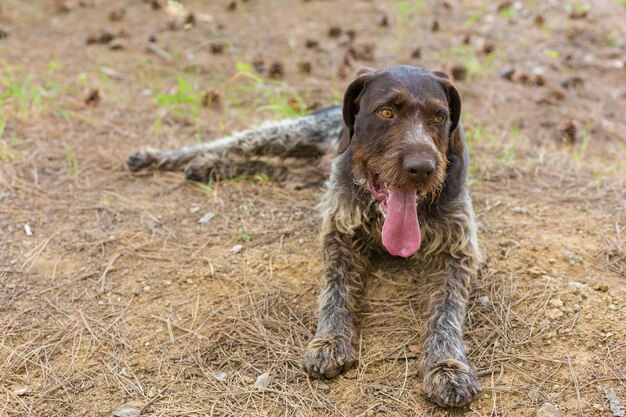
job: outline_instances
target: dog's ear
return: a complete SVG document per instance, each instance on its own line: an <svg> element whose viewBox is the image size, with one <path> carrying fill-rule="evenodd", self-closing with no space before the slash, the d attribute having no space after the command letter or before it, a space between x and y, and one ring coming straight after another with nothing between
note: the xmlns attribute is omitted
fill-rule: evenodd
<svg viewBox="0 0 626 417"><path fill-rule="evenodd" d="M368 68L364 68L358 71L356 79L349 85L344 95L343 104L343 118L345 125L340 140L338 148L338 154L345 152L349 145L354 132L354 125L359 109L359 102L360 96L366 84L371 78L375 70Z"/></svg>
<svg viewBox="0 0 626 417"><path fill-rule="evenodd" d="M450 149L457 155L461 155L463 152L463 138L458 128L461 112L461 98L458 90L452 83L449 76L444 72L438 71L434 71L433 74L439 81L447 95L451 123L449 132L450 144Z"/></svg>

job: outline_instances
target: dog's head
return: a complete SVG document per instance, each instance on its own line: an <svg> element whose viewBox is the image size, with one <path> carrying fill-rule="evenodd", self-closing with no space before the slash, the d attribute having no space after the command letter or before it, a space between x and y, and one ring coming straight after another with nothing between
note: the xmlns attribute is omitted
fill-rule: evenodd
<svg viewBox="0 0 626 417"><path fill-rule="evenodd" d="M373 198L378 201L385 220L383 228L383 242L392 255L409 256L420 248L419 228L415 207L419 199L435 196L444 188L449 151L460 156L463 152L463 141L458 129L461 107L461 100L458 92L445 73L407 66L399 66L377 71L362 69L346 91L343 104L344 132L339 145L339 153L345 152L350 146L356 175L360 178L366 178Z"/></svg>

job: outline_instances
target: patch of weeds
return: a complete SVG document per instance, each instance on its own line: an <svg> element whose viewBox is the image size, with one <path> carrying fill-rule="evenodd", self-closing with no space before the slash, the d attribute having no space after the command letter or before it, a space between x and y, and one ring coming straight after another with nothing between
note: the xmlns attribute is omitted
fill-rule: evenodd
<svg viewBox="0 0 626 417"><path fill-rule="evenodd" d="M491 147L497 143L497 138L493 130L484 124L478 123L472 127L465 130L466 140L470 155L470 165L467 172L469 184L471 185L479 183L481 178L480 172L480 168L484 167L486 162L481 156L485 153L477 150L479 148L484 150L484 144L489 144ZM468 114L468 119L470 118Z"/></svg>
<svg viewBox="0 0 626 417"><path fill-rule="evenodd" d="M53 59L48 65L48 70L44 78L44 83L39 83L35 82L30 75L25 75L20 71L15 71L4 62L0 60L0 109L8 111L12 111L14 115L20 118L26 118L39 113L44 109L46 100L66 90L52 78L59 67L59 63Z"/></svg>
<svg viewBox="0 0 626 417"><path fill-rule="evenodd" d="M283 82L272 82L264 79L255 73L253 65L245 62L236 63L237 73L225 83L224 92L228 98L231 106L238 107L249 106L251 105L237 102L242 93L247 94L252 93L257 95L252 104L251 107L261 110L270 110L277 118L291 118L300 116L307 113L307 107L305 101L301 96L296 89ZM238 81L243 81L243 83L238 83Z"/></svg>
<svg viewBox="0 0 626 417"><path fill-rule="evenodd" d="M246 200L245 206L246 210L248 213L252 213L254 211L255 205L253 201L252 200L248 200L247 202Z"/></svg>
<svg viewBox="0 0 626 417"><path fill-rule="evenodd" d="M0 114L0 161L16 161L20 157L20 153L13 147L3 139L6 124L7 116L6 114Z"/></svg>
<svg viewBox="0 0 626 417"><path fill-rule="evenodd" d="M463 25L464 27L469 28L476 24L483 16L485 12L484 6L478 10L474 12L464 21Z"/></svg>
<svg viewBox="0 0 626 417"><path fill-rule="evenodd" d="M78 179L79 172L78 171L78 162L72 148L70 144L66 144L66 162L71 175L73 178Z"/></svg>
<svg viewBox="0 0 626 417"><path fill-rule="evenodd" d="M510 165L514 163L514 159L517 148L519 141L520 135L519 128L516 124L512 124L509 128L509 133L512 140L507 145L504 151L498 159L498 164L505 167Z"/></svg>
<svg viewBox="0 0 626 417"><path fill-rule="evenodd" d="M184 12L185 7L184 4L178 1L174 0L168 0L167 2L167 6L177 12L180 13Z"/></svg>
<svg viewBox="0 0 626 417"><path fill-rule="evenodd" d="M174 92L170 93L160 93L157 97L156 101L159 106L166 108L177 114L188 114L189 112L196 117L202 104L202 95L188 80L180 76L177 79L177 86Z"/></svg>
<svg viewBox="0 0 626 417"><path fill-rule="evenodd" d="M505 19L509 20L512 16L512 12L510 8L508 7L502 7L499 11L499 15Z"/></svg>
<svg viewBox="0 0 626 417"><path fill-rule="evenodd" d="M398 38L401 39L407 35L409 27L409 23L415 23L419 10L423 7L424 1L422 0L403 0L399 1L396 1L396 6L397 26Z"/></svg>
<svg viewBox="0 0 626 417"><path fill-rule="evenodd" d="M266 182L270 180L269 176L267 174L263 173L259 173L254 175L254 180L258 182Z"/></svg>
<svg viewBox="0 0 626 417"><path fill-rule="evenodd" d="M205 184L195 182L194 181L193 186L199 190L207 194L213 198L216 198L218 194L217 186L215 187Z"/></svg>
<svg viewBox="0 0 626 417"><path fill-rule="evenodd" d="M29 76L23 77L19 77L10 71L7 71L4 75L0 75L0 87L3 87L0 91L0 105L12 107L18 116L24 118L32 114L37 113L42 109L42 102L45 91L41 86L34 84Z"/></svg>
<svg viewBox="0 0 626 417"><path fill-rule="evenodd" d="M560 55L559 51L551 49L546 49L545 51L544 49L544 54L548 57L554 59L558 58Z"/></svg>
<svg viewBox="0 0 626 417"><path fill-rule="evenodd" d="M492 130L482 124L478 124L470 128L465 131L467 142L470 147L481 142L496 143L496 137Z"/></svg>
<svg viewBox="0 0 626 417"><path fill-rule="evenodd" d="M246 243L250 243L251 239L252 241L252 236L248 233L246 232L244 228L240 228L239 231L239 236L242 241Z"/></svg>

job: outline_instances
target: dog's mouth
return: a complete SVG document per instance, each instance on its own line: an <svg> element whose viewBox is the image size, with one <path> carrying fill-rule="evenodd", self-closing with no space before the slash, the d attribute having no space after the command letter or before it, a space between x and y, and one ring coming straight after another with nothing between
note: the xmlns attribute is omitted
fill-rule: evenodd
<svg viewBox="0 0 626 417"><path fill-rule="evenodd" d="M421 235L416 206L418 197L420 193L420 189L398 190L389 187L382 181L376 173L370 173L368 177L368 185L374 199L380 202L380 208L384 218L384 222L381 235L383 245L392 256L410 257L419 250L421 243Z"/></svg>

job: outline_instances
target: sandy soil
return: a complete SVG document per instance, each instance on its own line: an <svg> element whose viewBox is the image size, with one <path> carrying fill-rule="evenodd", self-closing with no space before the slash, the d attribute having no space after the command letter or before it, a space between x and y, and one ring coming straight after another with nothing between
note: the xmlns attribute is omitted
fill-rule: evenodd
<svg viewBox="0 0 626 417"><path fill-rule="evenodd" d="M534 416L546 402L557 405L563 416L618 416L618 406L606 398L612 388L620 405L626 405L626 239L625 233L626 109L626 8L622 1L566 2L411 1L225 0L170 2L133 0L2 0L0 10L0 415L12 416L109 416L123 404L131 415L178 416L366 416ZM145 146L172 148L207 140L267 119L287 117L339 101L346 85L361 66L381 67L403 63L453 71L464 100L463 118L473 155L469 182L487 260L473 292L466 336L470 356L480 371L483 393L468 408L450 411L438 408L420 396L421 283L399 263L382 264L373 277L363 307L358 367L333 381L309 381L298 365L303 351L315 328L315 308L321 268L316 202L324 190L308 178L280 182L261 174L205 185L186 183L181 173L155 172L130 174L123 163L130 153ZM256 388L255 379L269 372L268 389ZM207 224L198 222L208 212L215 214Z"/></svg>

